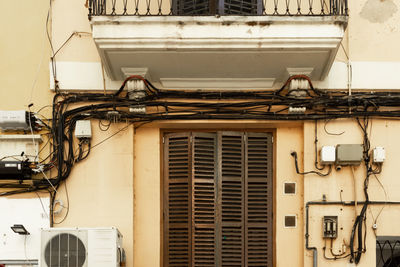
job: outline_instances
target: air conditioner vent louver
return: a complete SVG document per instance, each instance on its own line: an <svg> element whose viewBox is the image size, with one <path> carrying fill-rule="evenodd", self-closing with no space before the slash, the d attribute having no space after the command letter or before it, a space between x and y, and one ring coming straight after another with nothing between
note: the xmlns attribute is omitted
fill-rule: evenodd
<svg viewBox="0 0 400 267"><path fill-rule="evenodd" d="M86 260L86 250L84 245L82 241L76 236L72 234L66 233L62 233L55 236L49 240L45 248L44 255L47 266L52 267L68 267L72 266L81 267L83 266Z"/></svg>

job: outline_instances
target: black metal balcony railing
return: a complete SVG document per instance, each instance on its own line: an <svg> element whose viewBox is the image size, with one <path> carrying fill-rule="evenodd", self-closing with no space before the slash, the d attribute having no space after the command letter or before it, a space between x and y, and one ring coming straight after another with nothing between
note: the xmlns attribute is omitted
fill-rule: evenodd
<svg viewBox="0 0 400 267"><path fill-rule="evenodd" d="M253 15L280 16L348 16L348 0L89 0L89 17L96 16L194 16L227 15L238 15L249 16Z"/></svg>
<svg viewBox="0 0 400 267"><path fill-rule="evenodd" d="M398 238L394 237L378 237L378 239L376 242L376 266L379 267L383 267L400 266L400 241Z"/></svg>

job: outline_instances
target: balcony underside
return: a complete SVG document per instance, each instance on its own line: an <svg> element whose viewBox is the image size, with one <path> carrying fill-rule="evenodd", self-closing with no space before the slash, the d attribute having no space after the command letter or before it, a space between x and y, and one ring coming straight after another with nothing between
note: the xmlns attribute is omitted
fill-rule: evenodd
<svg viewBox="0 0 400 267"><path fill-rule="evenodd" d="M200 17L122 16L98 16L92 18L93 36L108 75L115 80L123 80L128 74L146 74L151 81L163 87L206 88L236 87L245 88L271 88L273 84L286 78L289 74L302 73L309 74L315 80L321 80L327 75L335 57L347 24L347 17L298 17L238 16L215 17L207 16Z"/></svg>

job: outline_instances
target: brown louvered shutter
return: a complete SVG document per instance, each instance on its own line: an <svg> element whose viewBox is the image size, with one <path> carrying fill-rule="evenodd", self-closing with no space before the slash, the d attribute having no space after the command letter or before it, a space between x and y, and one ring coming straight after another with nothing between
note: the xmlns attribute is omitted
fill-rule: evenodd
<svg viewBox="0 0 400 267"><path fill-rule="evenodd" d="M245 248L246 260L245 266L251 267L272 266L272 261L273 257L272 252L272 189L272 138L271 134L265 133L247 133L246 148L246 184L245 182L246 200L245 210L246 216L246 235L247 235Z"/></svg>
<svg viewBox="0 0 400 267"><path fill-rule="evenodd" d="M218 201L220 210L219 223L220 227L219 244L220 266L227 267L244 266L244 243L245 241L244 228L244 146L243 133L233 132L223 132L218 135L219 174Z"/></svg>
<svg viewBox="0 0 400 267"><path fill-rule="evenodd" d="M164 170L165 174L164 187L164 266L189 266L194 267L221 266L225 267L232 266L272 266L272 135L267 133L220 132L216 133L191 133L169 134L165 135Z"/></svg>
<svg viewBox="0 0 400 267"><path fill-rule="evenodd" d="M216 160L216 134L210 133L193 133L192 166L192 190L193 194L192 199L192 256L192 267L201 267L216 266L216 183L216 171L217 167Z"/></svg>
<svg viewBox="0 0 400 267"><path fill-rule="evenodd" d="M191 181L190 177L191 171L191 159L190 136L187 132L182 134L166 134L164 140L165 144L164 155L164 243L164 260L166 266L175 267L186 267L190 265L191 257L191 226L190 222L191 214Z"/></svg>

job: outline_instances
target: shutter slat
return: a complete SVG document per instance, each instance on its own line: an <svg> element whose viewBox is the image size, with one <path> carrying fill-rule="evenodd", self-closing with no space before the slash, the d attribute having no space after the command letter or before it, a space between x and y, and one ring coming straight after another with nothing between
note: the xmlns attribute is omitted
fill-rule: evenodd
<svg viewBox="0 0 400 267"><path fill-rule="evenodd" d="M216 266L215 253L216 229L215 221L216 215L216 134L208 133L192 133L193 138L192 147L193 145L192 163L193 167L192 182L192 229L193 237L192 252L193 256L192 261L192 266L201 267Z"/></svg>
<svg viewBox="0 0 400 267"><path fill-rule="evenodd" d="M246 231L247 235L246 244L246 266L253 267L272 266L272 175L272 139L270 134L264 133L248 133L246 145L247 166L246 175Z"/></svg>
<svg viewBox="0 0 400 267"><path fill-rule="evenodd" d="M190 252L191 237L190 220L190 188L189 183L190 179L190 164L189 157L190 153L189 134L170 134L165 136L164 158L165 162L164 199L165 203L164 210L165 217L164 228L165 233L164 238L165 253L164 258L168 266L173 267L178 267L189 266L191 257Z"/></svg>
<svg viewBox="0 0 400 267"><path fill-rule="evenodd" d="M220 266L226 267L231 266L244 266L244 187L244 150L243 133L235 132L221 132L218 139L219 161L219 198L220 214L219 223L221 227L219 239L220 237Z"/></svg>

